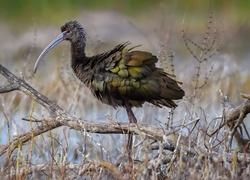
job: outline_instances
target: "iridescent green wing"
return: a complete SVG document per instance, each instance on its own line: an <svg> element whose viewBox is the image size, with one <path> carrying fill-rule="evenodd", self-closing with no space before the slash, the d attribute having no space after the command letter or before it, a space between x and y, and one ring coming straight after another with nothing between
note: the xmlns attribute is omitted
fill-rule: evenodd
<svg viewBox="0 0 250 180"><path fill-rule="evenodd" d="M115 52L110 55L110 56L103 60L105 66L103 71L95 75L92 84L94 90L98 91L104 95L110 96L113 98L125 100L129 101L134 103L147 101L159 106L159 104L165 105L171 107L176 105L170 99L177 99L181 98L183 93L176 93L176 91L182 91L175 81L168 77L166 73L162 69L156 68L155 64L158 60L157 57L148 52L140 51L131 51L131 49L126 49L125 47ZM168 102L169 99L172 102ZM162 99L166 99L165 101Z"/></svg>
<svg viewBox="0 0 250 180"><path fill-rule="evenodd" d="M159 93L159 89L157 83L158 82L151 81L149 78L153 71L156 69L155 64L157 62L157 58L150 53L142 51L131 51L132 48L130 49L123 48L122 50L118 51L110 56L106 61L105 76L106 89L107 93L112 93L118 97L121 96L124 98L136 100L144 100L149 98L153 98L152 94Z"/></svg>

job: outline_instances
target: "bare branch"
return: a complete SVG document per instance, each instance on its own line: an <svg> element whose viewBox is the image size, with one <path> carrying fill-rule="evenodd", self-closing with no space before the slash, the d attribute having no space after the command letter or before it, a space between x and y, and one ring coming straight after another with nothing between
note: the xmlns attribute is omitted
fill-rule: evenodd
<svg viewBox="0 0 250 180"><path fill-rule="evenodd" d="M4 145L0 147L0 156L6 153L7 149L10 148L12 153L17 147L17 144L21 143L22 144L26 143L27 142L33 137L35 137L50 130L54 129L61 126L67 126L72 129L79 131L84 131L93 133L108 134L127 134L130 132L140 135L144 135L149 138L156 139L161 141L163 136L165 133L170 134L172 133L169 131L163 130L162 128L158 128L154 126L146 125L139 125L131 123L132 124L122 123L111 123L84 121L80 120L82 122L80 123L79 123L79 119L76 118L71 116L66 117L68 118L62 117L51 117L43 120L41 125L27 133L21 135L13 140L9 143L11 145Z"/></svg>
<svg viewBox="0 0 250 180"><path fill-rule="evenodd" d="M113 122L109 123L105 123L93 122L79 119L70 115L55 103L51 101L46 97L38 92L27 83L23 80L17 77L0 64L0 72L8 81L10 83L9 88L5 88L4 92L9 89L15 89L10 87L12 87L23 92L28 95L32 98L38 103L44 106L48 110L52 113L51 117L42 120L38 120L42 123L38 127L33 129L26 133L19 136L11 141L8 145L4 145L0 147L0 156L7 152L8 148L12 153L18 146L18 144L23 144L29 141L33 138L41 134L61 126L66 126L72 129L79 131L85 131L93 133L110 134L126 134L130 132L135 133L133 134L143 135L150 138L159 140L161 141L164 134L170 134L175 132L173 131L168 131L153 126L147 125L142 125L122 123L117 123Z"/></svg>
<svg viewBox="0 0 250 180"><path fill-rule="evenodd" d="M12 91L19 90L19 85L17 84L7 84L3 86L0 86L0 93L7 93Z"/></svg>
<svg viewBox="0 0 250 180"><path fill-rule="evenodd" d="M229 102L227 98L229 97L220 94L225 97L221 97L224 98L223 101L225 108L225 113L224 122L220 124L221 125L212 132L207 134L211 137L212 136L228 123L232 122L239 119L240 121L238 122L242 123L245 116L246 117L250 112L250 101L248 100L244 103L238 106L239 107L234 107L234 105ZM237 122L237 126L239 125Z"/></svg>
<svg viewBox="0 0 250 180"><path fill-rule="evenodd" d="M55 103L47 98L47 97L38 92L22 79L17 77L3 66L0 63L0 72L7 80L11 84L10 87L12 86L18 88L15 90L19 90L21 91L32 98L34 98L34 100L43 106L53 114L61 115L65 115L68 114L68 113ZM4 91L0 93L5 93ZM13 88L12 89L13 91Z"/></svg>
<svg viewBox="0 0 250 180"><path fill-rule="evenodd" d="M248 94L240 93L242 97L247 99L250 100L250 94Z"/></svg>

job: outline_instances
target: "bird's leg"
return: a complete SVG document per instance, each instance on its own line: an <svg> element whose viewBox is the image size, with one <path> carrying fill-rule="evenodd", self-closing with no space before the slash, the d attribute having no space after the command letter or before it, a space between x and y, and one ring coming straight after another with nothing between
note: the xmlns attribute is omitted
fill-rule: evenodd
<svg viewBox="0 0 250 180"><path fill-rule="evenodd" d="M127 149L129 160L132 161L132 148L133 138L133 134L129 132L128 137ZM129 122L130 123L137 123L137 120L134 114L130 105L126 104L126 111L128 116Z"/></svg>
<svg viewBox="0 0 250 180"><path fill-rule="evenodd" d="M130 124L131 123L137 123L137 120L132 110L131 106L126 104L126 109L128 116Z"/></svg>

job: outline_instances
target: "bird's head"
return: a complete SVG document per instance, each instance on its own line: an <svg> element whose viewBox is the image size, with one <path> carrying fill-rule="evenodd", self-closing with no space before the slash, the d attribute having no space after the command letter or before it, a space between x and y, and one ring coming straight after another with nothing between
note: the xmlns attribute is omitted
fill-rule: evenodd
<svg viewBox="0 0 250 180"><path fill-rule="evenodd" d="M79 39L87 41L86 40L86 33L84 29L81 24L76 21L71 21L66 23L61 27L61 31L63 35L64 40L68 40L72 43L75 43L80 40Z"/></svg>
<svg viewBox="0 0 250 180"><path fill-rule="evenodd" d="M54 47L63 41L66 40L70 41L73 44L82 44L84 47L86 43L86 33L84 29L81 24L76 21L70 21L66 23L61 27L61 31L62 33L58 35L55 39L52 40L49 44L42 52L38 58L35 64L34 69L34 73L35 73L40 62L47 53Z"/></svg>

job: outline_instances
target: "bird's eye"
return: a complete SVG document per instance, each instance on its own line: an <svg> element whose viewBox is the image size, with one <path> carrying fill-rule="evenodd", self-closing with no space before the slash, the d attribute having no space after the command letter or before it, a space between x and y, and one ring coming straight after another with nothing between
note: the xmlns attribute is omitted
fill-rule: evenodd
<svg viewBox="0 0 250 180"><path fill-rule="evenodd" d="M67 35L70 31L69 30L66 30L62 32L64 33L62 34Z"/></svg>

